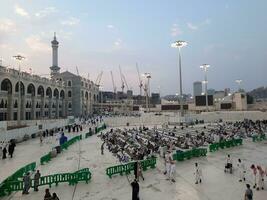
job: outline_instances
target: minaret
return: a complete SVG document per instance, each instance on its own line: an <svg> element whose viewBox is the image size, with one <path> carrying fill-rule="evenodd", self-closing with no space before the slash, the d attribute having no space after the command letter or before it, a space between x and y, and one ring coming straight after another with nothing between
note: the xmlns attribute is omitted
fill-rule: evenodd
<svg viewBox="0 0 267 200"><path fill-rule="evenodd" d="M52 50L52 66L50 68L51 72L50 72L52 79L54 76L54 75L58 74L60 70L60 67L58 67L58 46L59 42L56 39L56 33L54 33L54 38L52 42L51 40Z"/></svg>

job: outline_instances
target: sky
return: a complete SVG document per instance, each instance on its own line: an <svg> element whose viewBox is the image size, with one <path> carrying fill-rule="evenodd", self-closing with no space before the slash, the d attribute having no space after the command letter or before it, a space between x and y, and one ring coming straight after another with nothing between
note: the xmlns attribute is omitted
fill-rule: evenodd
<svg viewBox="0 0 267 200"><path fill-rule="evenodd" d="M262 86L267 86L266 76L267 72L267 17L266 13L267 7L267 0L222 0L218 1L210 0L121 0L25 0L1 0L0 13L0 55L3 65L18 69L18 63L11 57L20 53L27 58L22 63L22 70L45 76L50 73L49 68L52 63L52 56L51 42L55 31L59 42L59 66L62 72L66 70L76 74L76 66L80 75L95 81L98 75L103 70L101 84L105 90L113 90L110 72L112 70L117 90L121 90L121 82L119 70L120 65L129 87L139 94L138 86L139 82L135 63L138 63L140 73L151 72L151 92L161 92L161 95L174 94L179 91L178 60L178 50L171 47L171 43L177 40L186 40L189 44L181 50L182 62L183 89L185 93L192 93L193 81L203 81L205 73L198 67L202 64L210 64L208 75L208 87L220 90L231 87L232 91L237 89L236 79L243 79L242 86L246 91Z"/></svg>

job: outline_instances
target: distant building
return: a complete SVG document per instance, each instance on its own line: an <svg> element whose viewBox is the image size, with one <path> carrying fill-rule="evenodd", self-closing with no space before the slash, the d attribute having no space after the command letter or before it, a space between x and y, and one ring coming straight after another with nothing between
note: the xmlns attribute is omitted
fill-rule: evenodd
<svg viewBox="0 0 267 200"><path fill-rule="evenodd" d="M193 83L193 96L197 96L201 95L202 91L202 82L198 81L197 81Z"/></svg>
<svg viewBox="0 0 267 200"><path fill-rule="evenodd" d="M228 96L230 93L230 88L225 88L224 91L225 94L223 95Z"/></svg>
<svg viewBox="0 0 267 200"><path fill-rule="evenodd" d="M207 90L208 95L214 95L216 91L214 91L216 90L211 88Z"/></svg>
<svg viewBox="0 0 267 200"><path fill-rule="evenodd" d="M154 105L159 104L161 103L160 98L160 94L158 93L152 93L151 96L150 103Z"/></svg>

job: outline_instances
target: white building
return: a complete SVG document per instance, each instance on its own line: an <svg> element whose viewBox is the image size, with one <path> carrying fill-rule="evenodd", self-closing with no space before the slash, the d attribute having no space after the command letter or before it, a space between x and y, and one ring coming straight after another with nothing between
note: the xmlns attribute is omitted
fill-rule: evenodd
<svg viewBox="0 0 267 200"><path fill-rule="evenodd" d="M0 65L0 121L11 120L28 120L54 118L63 118L72 115L76 116L87 115L93 112L93 104L97 103L99 90L98 86L91 81L80 76L71 73L67 71L60 73L60 68L58 65L58 48L59 44L55 34L52 43L52 66L50 67L51 73L51 77L50 79L20 71L15 69L11 69Z"/></svg>

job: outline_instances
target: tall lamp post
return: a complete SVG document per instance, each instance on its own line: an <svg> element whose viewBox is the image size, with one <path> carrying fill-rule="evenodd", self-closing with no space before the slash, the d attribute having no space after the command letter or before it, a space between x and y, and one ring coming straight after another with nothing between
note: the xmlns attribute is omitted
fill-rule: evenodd
<svg viewBox="0 0 267 200"><path fill-rule="evenodd" d="M147 80L146 84L145 85L144 89L146 93L146 112L149 112L150 108L149 109L150 105L149 107L150 101L149 102L150 87L150 82L151 74L149 73L144 73L143 75Z"/></svg>
<svg viewBox="0 0 267 200"><path fill-rule="evenodd" d="M19 92L18 101L18 105L17 120L17 125L20 126L21 122L21 79L20 81L21 77L21 63L24 58L25 60L25 57L18 54L18 55L13 56L13 58L17 60L19 65L19 70L18 79L19 77L18 86L18 94Z"/></svg>
<svg viewBox="0 0 267 200"><path fill-rule="evenodd" d="M208 106L208 94L207 87L208 83L207 76L207 71L210 66L209 64L204 64L199 67L204 70L204 77L205 75L203 83L205 84L205 89L206 103L206 109L207 113L209 109Z"/></svg>
<svg viewBox="0 0 267 200"><path fill-rule="evenodd" d="M182 71L181 67L182 69L181 64L181 48L187 45L187 42L179 40L171 44L171 47L176 48L178 48L179 52L178 50L179 56L178 54L179 58L179 70L180 86L180 104L181 116L184 116L183 107L183 99L182 84Z"/></svg>
<svg viewBox="0 0 267 200"><path fill-rule="evenodd" d="M242 81L241 79L238 79L234 81L238 84L238 90L240 93L241 89L241 85Z"/></svg>

